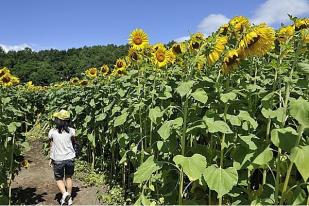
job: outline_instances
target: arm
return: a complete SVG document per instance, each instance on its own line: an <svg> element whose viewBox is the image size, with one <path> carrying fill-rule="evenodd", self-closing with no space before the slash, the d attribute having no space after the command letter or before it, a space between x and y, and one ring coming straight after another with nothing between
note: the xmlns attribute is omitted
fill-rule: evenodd
<svg viewBox="0 0 309 206"><path fill-rule="evenodd" d="M51 152L52 144L52 139L49 139L50 153L51 154L52 150ZM49 166L52 167L52 159L50 158L49 162Z"/></svg>
<svg viewBox="0 0 309 206"><path fill-rule="evenodd" d="M52 146L53 140L52 135L52 131L50 130L48 134L49 143L50 151L50 155L51 157L52 150ZM52 167L52 159L50 158L49 162L49 166Z"/></svg>

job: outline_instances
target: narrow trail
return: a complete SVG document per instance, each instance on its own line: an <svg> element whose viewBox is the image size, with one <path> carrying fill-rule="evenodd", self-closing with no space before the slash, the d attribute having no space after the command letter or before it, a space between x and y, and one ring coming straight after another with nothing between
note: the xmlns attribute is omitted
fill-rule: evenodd
<svg viewBox="0 0 309 206"><path fill-rule="evenodd" d="M53 174L53 170L49 167L48 163L48 159L42 154L42 143L38 140L29 143L32 147L30 151L25 154L25 159L29 160L30 165L28 169L23 168L15 178L14 182L12 184L13 204L22 204L31 205L35 204L46 205L56 205L60 203L61 195L56 185ZM97 189L94 187L84 187L81 181L75 180L73 175L73 189L72 193L73 201L73 205L98 205L100 204L96 197L96 193Z"/></svg>

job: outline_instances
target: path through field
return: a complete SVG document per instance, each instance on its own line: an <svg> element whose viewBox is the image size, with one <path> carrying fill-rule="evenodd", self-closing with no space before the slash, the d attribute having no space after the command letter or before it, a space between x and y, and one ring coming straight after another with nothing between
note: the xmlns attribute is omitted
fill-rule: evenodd
<svg viewBox="0 0 309 206"><path fill-rule="evenodd" d="M13 200L13 204L30 204L51 205L49 204L55 205L59 204L61 198L61 194L58 189L56 185L54 180L52 168L49 167L48 163L48 159L43 155L41 149L43 144L38 140L37 140L30 143L32 147L30 151L26 153L25 159L30 160L30 165L28 169L23 168L15 179L12 185ZM83 187L83 184L79 180L74 180L73 187L72 195L73 199L73 204L78 205L98 205L99 203L96 197L96 187Z"/></svg>

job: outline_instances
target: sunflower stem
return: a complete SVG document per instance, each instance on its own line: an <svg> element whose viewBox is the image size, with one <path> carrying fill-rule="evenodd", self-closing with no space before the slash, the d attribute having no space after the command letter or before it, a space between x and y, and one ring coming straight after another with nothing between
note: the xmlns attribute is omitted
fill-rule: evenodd
<svg viewBox="0 0 309 206"><path fill-rule="evenodd" d="M188 97L186 94L185 101L183 107L183 120L184 118L183 124L181 140L181 155L184 156L185 156L186 136L187 124L188 102ZM183 204L183 192L184 178L184 174L183 169L181 169L180 174L180 180L179 191L178 204L181 205Z"/></svg>
<svg viewBox="0 0 309 206"><path fill-rule="evenodd" d="M284 183L282 191L282 196L280 201L280 205L282 205L283 204L285 192L287 189L288 184L292 169L294 163L291 160L287 171L287 172ZM296 146L295 144L294 148L298 146L302 136L302 134L304 130L304 126L302 125L301 124L298 128L298 137L296 142Z"/></svg>

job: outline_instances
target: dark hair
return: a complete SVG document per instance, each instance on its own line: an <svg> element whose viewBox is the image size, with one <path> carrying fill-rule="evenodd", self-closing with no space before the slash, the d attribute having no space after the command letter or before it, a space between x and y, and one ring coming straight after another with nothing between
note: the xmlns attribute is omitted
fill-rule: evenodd
<svg viewBox="0 0 309 206"><path fill-rule="evenodd" d="M69 128L70 124L70 120L62 120L58 118L55 118L54 121L55 125L56 123L56 128L61 135L62 131L64 131L68 133L70 132Z"/></svg>

